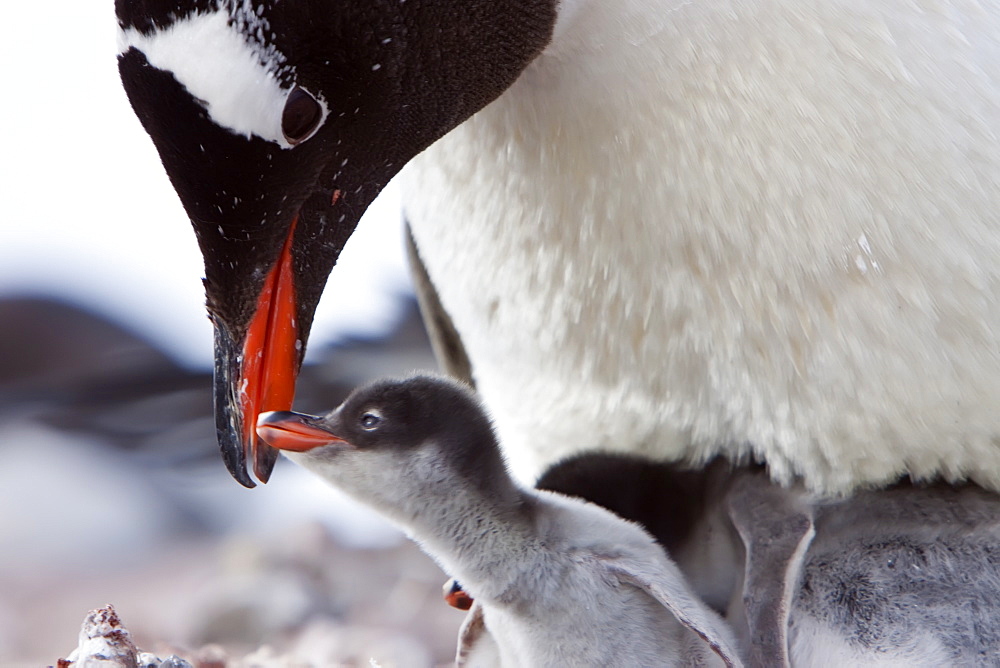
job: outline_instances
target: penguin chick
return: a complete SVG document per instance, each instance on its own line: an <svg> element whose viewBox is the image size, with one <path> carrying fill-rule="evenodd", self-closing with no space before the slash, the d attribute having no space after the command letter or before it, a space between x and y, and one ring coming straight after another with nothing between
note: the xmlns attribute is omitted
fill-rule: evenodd
<svg viewBox="0 0 1000 668"><path fill-rule="evenodd" d="M464 630L458 663L466 663L471 622L488 641L490 652L473 652L476 664L488 654L488 662L506 666L545 665L614 666L741 665L732 634L724 622L692 593L676 565L644 529L592 504L550 492L519 488L508 474L489 418L470 391L442 378L419 376L403 380L379 381L356 390L341 406L322 418L282 411L261 414L256 427L260 437L301 465L400 524L475 599L478 610Z"/></svg>
<svg viewBox="0 0 1000 668"><path fill-rule="evenodd" d="M972 485L922 484L904 481L886 489L868 490L840 499L816 497L799 485L786 487L773 483L763 468L716 461L699 471L683 470L678 465L614 453L594 452L572 457L546 471L536 486L593 501L629 520L643 524L679 566L689 584L705 603L720 611L745 650L744 659L750 666L885 666L1000 665L1000 579L996 556L1000 551L1000 496Z"/></svg>

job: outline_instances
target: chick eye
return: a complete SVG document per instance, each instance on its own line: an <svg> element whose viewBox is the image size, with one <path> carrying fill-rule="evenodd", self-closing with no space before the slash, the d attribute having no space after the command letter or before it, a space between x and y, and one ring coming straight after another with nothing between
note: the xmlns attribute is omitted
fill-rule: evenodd
<svg viewBox="0 0 1000 668"><path fill-rule="evenodd" d="M360 417L360 423L363 428L367 430L372 430L376 428L381 421L381 418L377 415L373 413L366 413Z"/></svg>
<svg viewBox="0 0 1000 668"><path fill-rule="evenodd" d="M282 131L289 144L295 145L309 138L317 128L323 116L322 107L312 94L300 87L295 87L287 97L281 120Z"/></svg>

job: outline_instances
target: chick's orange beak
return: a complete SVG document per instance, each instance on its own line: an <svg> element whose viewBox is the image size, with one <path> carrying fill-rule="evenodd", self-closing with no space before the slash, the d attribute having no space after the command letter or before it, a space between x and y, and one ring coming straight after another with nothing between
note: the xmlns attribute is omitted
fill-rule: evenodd
<svg viewBox="0 0 1000 668"><path fill-rule="evenodd" d="M336 444L349 444L345 440L317 425L318 417L287 411L272 411L260 414L257 421L256 432L260 439L277 449L298 452L305 452L321 446Z"/></svg>

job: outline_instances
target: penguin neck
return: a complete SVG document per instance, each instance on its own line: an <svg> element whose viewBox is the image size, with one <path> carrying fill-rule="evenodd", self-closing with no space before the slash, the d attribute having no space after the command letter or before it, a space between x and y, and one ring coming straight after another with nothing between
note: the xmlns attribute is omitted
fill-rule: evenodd
<svg viewBox="0 0 1000 668"><path fill-rule="evenodd" d="M449 498L439 500L434 510L415 521L413 534L424 550L437 560L446 572L457 579L476 598L496 603L505 601L507 592L514 588L518 579L527 571L532 570L545 551L536 527L537 500L530 493L520 489L508 478L504 484L473 490L463 495L441 495Z"/></svg>

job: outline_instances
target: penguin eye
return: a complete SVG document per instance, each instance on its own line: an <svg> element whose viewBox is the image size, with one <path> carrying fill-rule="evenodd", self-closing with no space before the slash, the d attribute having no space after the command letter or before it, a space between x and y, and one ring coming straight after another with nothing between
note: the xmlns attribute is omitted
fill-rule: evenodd
<svg viewBox="0 0 1000 668"><path fill-rule="evenodd" d="M381 417L371 412L367 412L361 416L360 421L362 428L369 430L375 430L381 421Z"/></svg>
<svg viewBox="0 0 1000 668"><path fill-rule="evenodd" d="M309 138L317 128L323 116L321 104L309 92L302 88L296 86L288 96L282 115L282 131L289 144L295 145Z"/></svg>

